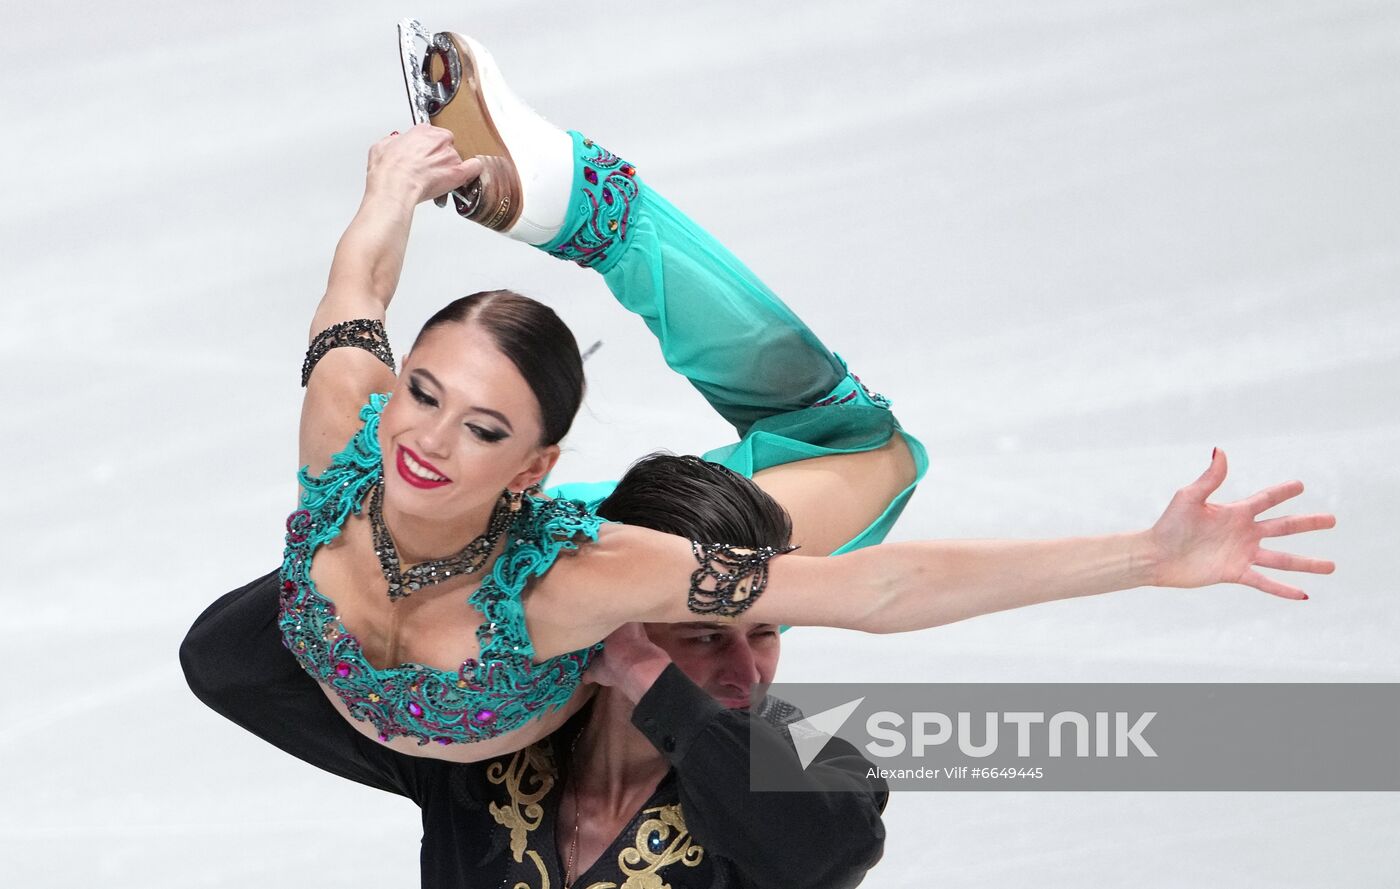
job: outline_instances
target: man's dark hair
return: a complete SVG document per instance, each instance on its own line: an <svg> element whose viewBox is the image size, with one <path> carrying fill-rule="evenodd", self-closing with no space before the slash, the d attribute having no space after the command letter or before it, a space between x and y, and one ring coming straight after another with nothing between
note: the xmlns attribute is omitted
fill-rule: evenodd
<svg viewBox="0 0 1400 889"><path fill-rule="evenodd" d="M768 546L784 547L790 542L792 523L784 508L749 479L719 465L694 456L654 453L635 462L596 511L598 515L613 521L656 530L703 542L748 547Z"/></svg>

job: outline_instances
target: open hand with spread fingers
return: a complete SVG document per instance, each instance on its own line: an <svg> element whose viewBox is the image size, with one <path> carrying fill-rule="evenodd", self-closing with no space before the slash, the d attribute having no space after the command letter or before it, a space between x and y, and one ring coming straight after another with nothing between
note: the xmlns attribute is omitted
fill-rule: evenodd
<svg viewBox="0 0 1400 889"><path fill-rule="evenodd" d="M1295 555L1261 547L1261 540L1335 527L1335 515L1324 513L1293 515L1257 520L1259 514L1302 493L1304 484L1297 480L1270 486L1244 499L1229 503L1208 503L1207 498L1218 489L1228 473L1225 453L1217 448L1208 469L1196 481L1179 490L1149 532L1156 553L1154 586L1193 588L1219 583L1240 583L1283 598L1302 600L1309 598L1303 590L1259 573L1256 567L1330 575L1336 567L1332 561Z"/></svg>

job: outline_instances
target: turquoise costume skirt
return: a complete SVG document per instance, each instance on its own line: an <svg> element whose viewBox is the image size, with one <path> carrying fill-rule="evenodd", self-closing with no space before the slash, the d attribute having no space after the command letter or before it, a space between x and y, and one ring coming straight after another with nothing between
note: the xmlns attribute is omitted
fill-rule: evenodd
<svg viewBox="0 0 1400 889"><path fill-rule="evenodd" d="M915 461L916 477L865 530L836 550L837 554L882 542L928 467L927 453L920 442L901 428L886 399L868 390L789 308L732 253L639 179L636 168L575 132L575 196L561 235L541 249L599 271L618 302L645 321L658 341L667 364L690 381L718 413L735 427L739 440L702 456L748 477L764 469L807 458L859 452L884 446L893 434L903 436ZM581 500L595 508L613 489L615 482L565 484L549 489L552 496Z"/></svg>

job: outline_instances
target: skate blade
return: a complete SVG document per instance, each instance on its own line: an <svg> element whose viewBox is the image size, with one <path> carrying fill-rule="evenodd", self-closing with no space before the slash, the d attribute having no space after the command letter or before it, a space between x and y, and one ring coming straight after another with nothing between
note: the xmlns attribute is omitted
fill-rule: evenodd
<svg viewBox="0 0 1400 889"><path fill-rule="evenodd" d="M432 34L426 30L417 19L405 18L397 24L401 67L414 125L430 122L429 103L433 91L423 74L423 61L425 53L419 49L419 40L426 47L432 45Z"/></svg>
<svg viewBox="0 0 1400 889"><path fill-rule="evenodd" d="M450 99L438 84L429 82L426 74L428 49L435 45L435 37L417 19L405 18L398 22L397 27L401 68L414 125L431 123L432 114ZM443 195L433 199L437 207L446 207L449 195ZM456 190L459 200L468 198L468 189L464 187ZM460 73L452 78L453 90L460 81Z"/></svg>
<svg viewBox="0 0 1400 889"><path fill-rule="evenodd" d="M416 19L403 19L398 24L400 59L406 90L415 124L428 123L453 131L456 150L463 159L478 156L501 159L505 166L496 173L502 178L492 190L490 213L477 213L487 196L480 179L434 200L442 208L450 196L460 214L494 230L507 230L519 218L521 185L515 167L486 106L478 63L469 40L450 32L431 33Z"/></svg>

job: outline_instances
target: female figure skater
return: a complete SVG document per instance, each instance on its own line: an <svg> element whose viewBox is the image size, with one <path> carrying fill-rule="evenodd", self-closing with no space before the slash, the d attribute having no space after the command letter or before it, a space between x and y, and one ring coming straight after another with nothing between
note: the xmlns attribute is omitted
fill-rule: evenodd
<svg viewBox="0 0 1400 889"><path fill-rule="evenodd" d="M627 625L612 634L584 677L602 687L566 725L524 750L481 762L453 763L399 754L351 728L286 649L277 626L278 580L276 571L222 597L200 615L181 646L180 657L190 689L210 708L292 756L342 777L408 798L421 808L420 880L423 888L616 886L773 887L824 889L856 885L882 855L887 786L855 748L838 737L804 767L783 731L803 714L764 693L778 668L780 641L776 626L745 622ZM721 539L752 548L790 544L791 518L749 479L700 458L657 454L632 466L595 512L613 521L699 539ZM803 792L751 793L747 765L754 754L784 765L784 781Z"/></svg>
<svg viewBox="0 0 1400 889"><path fill-rule="evenodd" d="M471 762L517 750L557 728L581 703L579 679L599 641L624 623L728 618L895 633L1049 600L1145 585L1191 587L1234 581L1286 598L1306 598L1301 590L1256 573L1254 565L1327 574L1332 563L1261 549L1259 540L1333 526L1330 514L1254 520L1254 516L1301 492L1300 482L1281 483L1231 505L1205 502L1226 476L1225 456L1217 451L1203 476L1179 492L1148 531L1047 541L932 541L884 545L827 559L817 557L881 539L924 466L922 449L898 428L884 400L869 393L745 267L640 181L634 167L579 135L554 129L511 97L485 50L458 35L438 35L431 71L444 92L435 122L380 141L371 151L364 202L337 249L326 294L315 314L303 379L308 388L301 425L302 507L288 521L280 620L284 642L356 728L405 753ZM801 556L685 539L638 527L603 524L583 503L533 494L555 461L583 390L581 363L572 337L548 308L504 290L472 295L449 305L426 323L396 378L381 323L397 283L415 204L451 192L463 214L601 272L620 302L646 319L667 357L741 433L741 443L713 456L754 478L792 513Z"/></svg>

